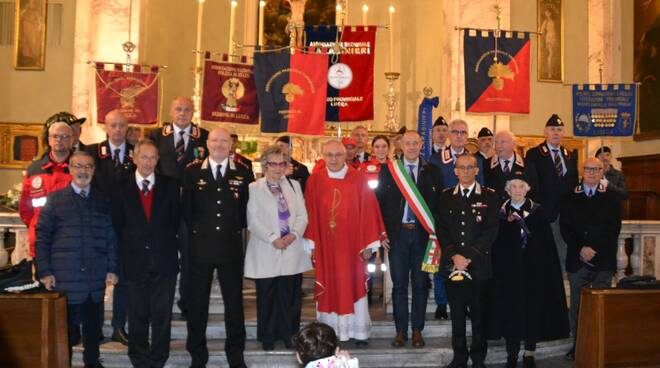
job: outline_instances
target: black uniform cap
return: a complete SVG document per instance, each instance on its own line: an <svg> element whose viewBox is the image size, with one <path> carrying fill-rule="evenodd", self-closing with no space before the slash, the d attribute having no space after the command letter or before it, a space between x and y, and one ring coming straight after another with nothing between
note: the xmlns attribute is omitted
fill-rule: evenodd
<svg viewBox="0 0 660 368"><path fill-rule="evenodd" d="M487 127L483 127L478 133L478 138L493 136L493 135L492 131L488 128Z"/></svg>
<svg viewBox="0 0 660 368"><path fill-rule="evenodd" d="M561 118L556 114L552 114L550 118L548 120L545 125L545 127L553 127L564 126L564 124Z"/></svg>
<svg viewBox="0 0 660 368"><path fill-rule="evenodd" d="M448 128L448 125L444 117L440 116L434 121L433 127L438 126L447 126Z"/></svg>
<svg viewBox="0 0 660 368"><path fill-rule="evenodd" d="M611 153L611 151L610 147L606 146L603 146L598 149L595 154L596 157L602 153Z"/></svg>

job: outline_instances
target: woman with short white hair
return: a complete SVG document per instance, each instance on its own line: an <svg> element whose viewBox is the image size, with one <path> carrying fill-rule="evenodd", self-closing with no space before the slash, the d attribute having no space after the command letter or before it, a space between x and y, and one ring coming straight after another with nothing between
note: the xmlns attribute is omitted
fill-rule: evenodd
<svg viewBox="0 0 660 368"><path fill-rule="evenodd" d="M549 222L541 206L526 197L531 187L521 173L505 183L505 189L510 197L501 207L498 237L492 246L492 257L493 275L489 298L489 305L486 309L488 339L505 338L507 354L507 368L515 368L517 364L521 341L524 341L523 364L525 368L535 368L534 354L537 342L554 340L568 337L569 327L565 293L559 260Z"/></svg>
<svg viewBox="0 0 660 368"><path fill-rule="evenodd" d="M302 237L306 229L308 220L301 185L295 180L288 179L285 174L290 164L288 155L279 147L275 145L264 148L260 157L265 176L249 185L249 200L247 206L247 220L250 237L247 247L245 262L245 277L255 279L257 295L257 338L262 344L263 350L273 350L275 341L282 340L287 348L291 348L291 337L299 330L302 301L302 273L313 268L310 258L304 249Z"/></svg>

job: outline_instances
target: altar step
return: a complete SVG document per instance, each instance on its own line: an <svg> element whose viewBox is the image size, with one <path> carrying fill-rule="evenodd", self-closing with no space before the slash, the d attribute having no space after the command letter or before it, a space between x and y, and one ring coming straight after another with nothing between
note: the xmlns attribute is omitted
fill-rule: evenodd
<svg viewBox="0 0 660 368"><path fill-rule="evenodd" d="M449 363L452 359L451 338L443 337L425 338L427 347L420 349L413 348L408 345L403 348L395 349L390 346L391 338L371 338L367 348L359 349L349 342L342 344L342 348L349 351L351 356L359 358L360 367L376 367L380 368L395 367L438 367ZM299 367L292 351L286 350L281 343L276 344L276 350L267 352L262 350L260 344L253 340L247 340L244 356L247 366L254 368L262 368ZM123 368L131 366L127 353L127 348L116 342L107 342L101 345L101 358L105 367L112 368ZM190 357L185 348L185 340L172 340L170 356L166 368L188 367L190 363ZM568 339L538 344L536 356L539 360L563 355L570 347L571 343ZM217 367L228 367L224 351L224 341L220 339L208 340L209 354L208 366ZM502 341L489 342L489 349L486 364L504 363L506 359L506 353ZM74 349L73 366L82 366L82 347L77 345Z"/></svg>

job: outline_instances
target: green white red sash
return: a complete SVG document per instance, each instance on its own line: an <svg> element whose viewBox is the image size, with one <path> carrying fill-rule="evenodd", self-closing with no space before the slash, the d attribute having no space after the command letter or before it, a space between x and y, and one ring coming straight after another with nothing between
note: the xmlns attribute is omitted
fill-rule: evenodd
<svg viewBox="0 0 660 368"><path fill-rule="evenodd" d="M425 255L421 267L422 271L433 273L438 272L441 251L439 242L436 235L433 216L427 204L408 173L405 169L402 160L388 161L388 167L396 184L420 223L429 234L429 240L427 245Z"/></svg>

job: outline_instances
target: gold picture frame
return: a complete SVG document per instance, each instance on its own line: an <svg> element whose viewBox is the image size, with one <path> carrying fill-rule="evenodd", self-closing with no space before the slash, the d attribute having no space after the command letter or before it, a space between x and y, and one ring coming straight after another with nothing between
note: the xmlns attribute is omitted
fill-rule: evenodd
<svg viewBox="0 0 660 368"><path fill-rule="evenodd" d="M43 124L23 123L0 123L0 169L24 169L36 158L40 157L44 153L43 128Z"/></svg>
<svg viewBox="0 0 660 368"><path fill-rule="evenodd" d="M16 0L15 13L14 46L14 68L17 70L42 70L45 68L46 22L47 0Z"/></svg>
<svg viewBox="0 0 660 368"><path fill-rule="evenodd" d="M541 82L549 82L562 83L564 79L564 31L563 8L563 0L537 0L537 29L540 33L538 37L537 46L537 79Z"/></svg>

